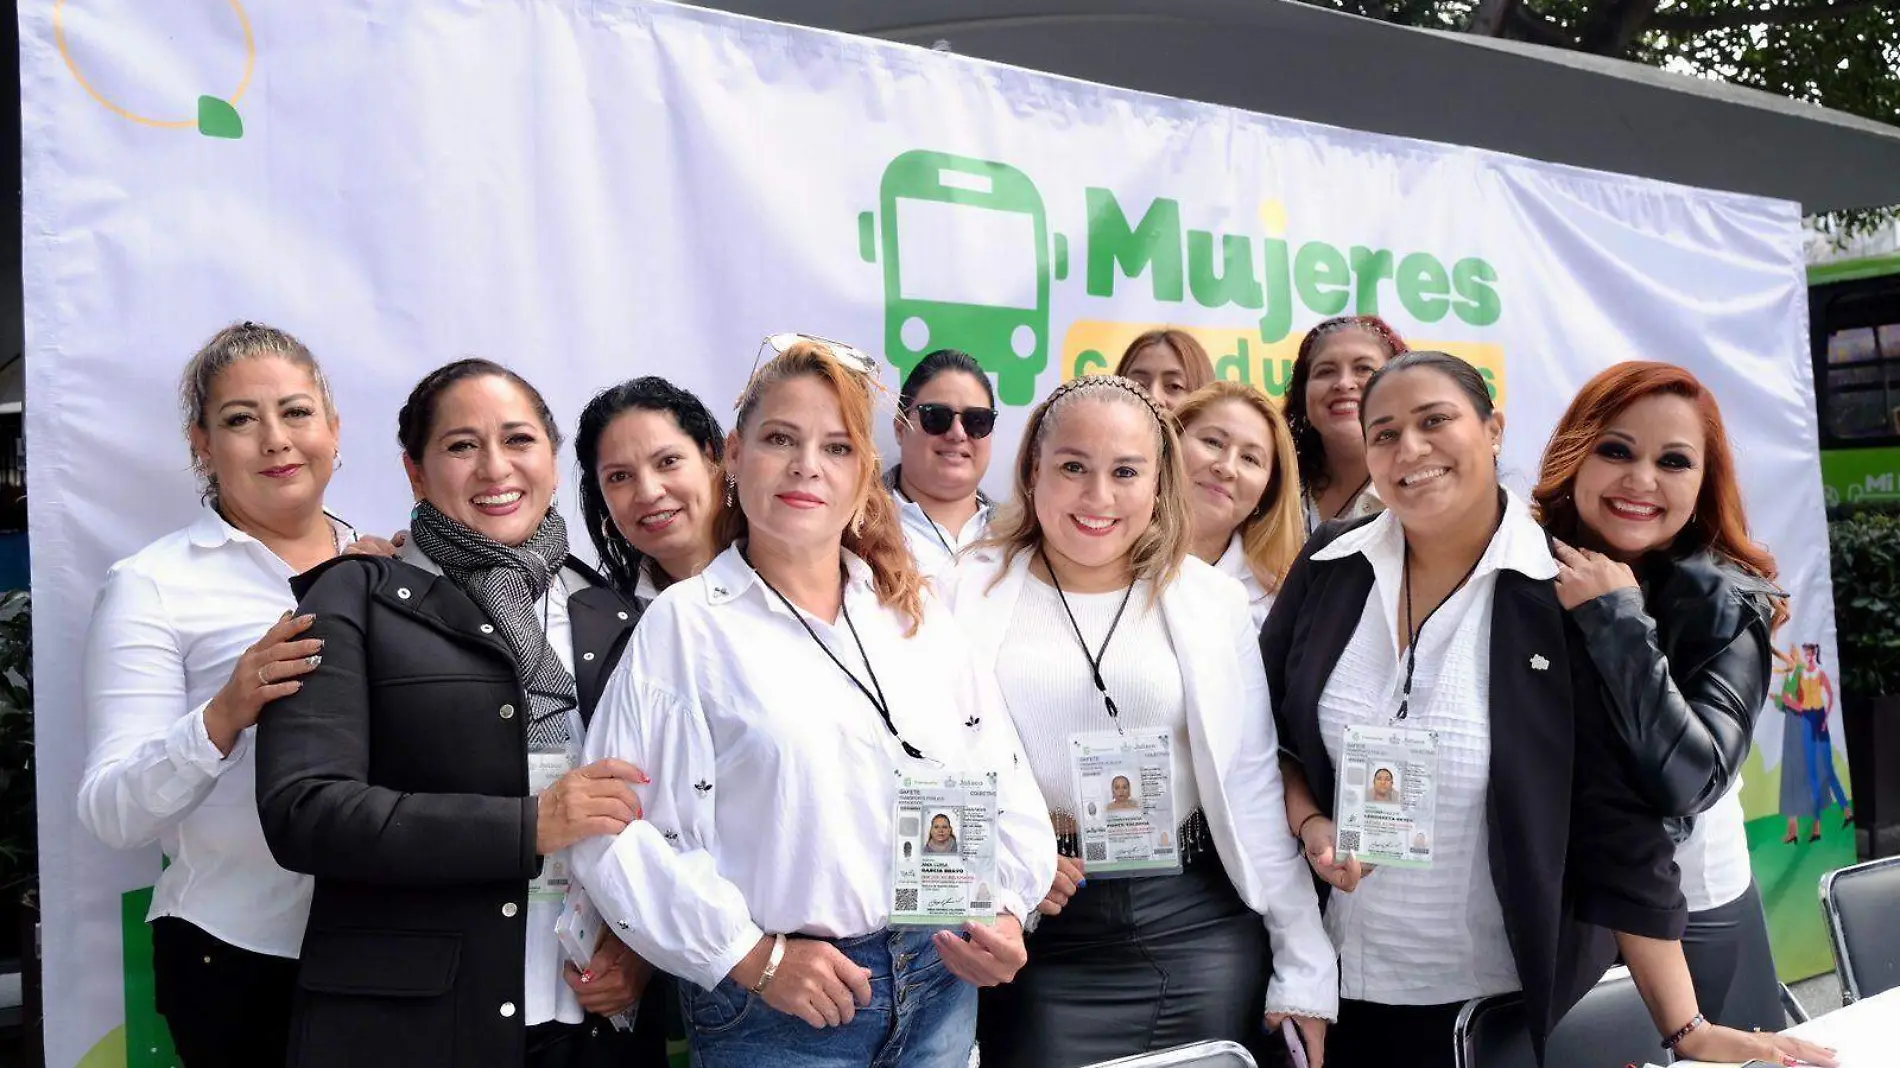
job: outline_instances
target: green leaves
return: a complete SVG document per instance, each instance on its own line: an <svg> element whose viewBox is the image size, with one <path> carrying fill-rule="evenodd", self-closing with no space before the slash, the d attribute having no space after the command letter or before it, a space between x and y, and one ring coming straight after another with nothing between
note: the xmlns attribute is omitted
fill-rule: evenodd
<svg viewBox="0 0 1900 1068"><path fill-rule="evenodd" d="M243 137L243 121L234 106L221 98L205 95L198 99L198 129L204 136L232 139Z"/></svg>
<svg viewBox="0 0 1900 1068"><path fill-rule="evenodd" d="M1900 516L1889 510L1863 509L1830 521L1829 530L1841 679L1845 691L1860 694L1900 694Z"/></svg>

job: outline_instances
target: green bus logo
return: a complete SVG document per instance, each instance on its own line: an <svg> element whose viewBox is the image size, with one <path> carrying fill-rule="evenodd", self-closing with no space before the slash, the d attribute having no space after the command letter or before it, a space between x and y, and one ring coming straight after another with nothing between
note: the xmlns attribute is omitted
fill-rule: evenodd
<svg viewBox="0 0 1900 1068"><path fill-rule="evenodd" d="M1067 278L1067 241L1060 233L1051 237L1040 193L1026 174L1008 164L915 149L892 159L881 179L878 211L859 214L860 254L867 263L878 262L881 247L885 301L885 353L904 376L930 351L947 347L966 350L997 378L999 396L1004 404L1022 406L1034 401L1036 377L1048 366L1051 281Z"/></svg>

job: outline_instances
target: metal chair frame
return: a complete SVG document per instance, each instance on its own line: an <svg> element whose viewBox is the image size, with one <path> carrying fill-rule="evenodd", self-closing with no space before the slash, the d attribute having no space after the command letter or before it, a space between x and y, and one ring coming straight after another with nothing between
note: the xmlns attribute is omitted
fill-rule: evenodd
<svg viewBox="0 0 1900 1068"><path fill-rule="evenodd" d="M1243 1046L1231 1041L1220 1040L1199 1042L1157 1051L1129 1056L1090 1065L1085 1068L1185 1068L1199 1064L1216 1064L1208 1058L1223 1057L1228 1059L1218 1063L1224 1068L1257 1068L1257 1063Z"/></svg>
<svg viewBox="0 0 1900 1068"><path fill-rule="evenodd" d="M1843 1005L1853 1004L1863 996L1855 977L1840 915L1835 902L1835 884L1837 880L1871 872L1900 866L1900 856L1869 861L1837 870L1824 875L1820 884L1821 905L1835 961L1835 970L1841 985Z"/></svg>

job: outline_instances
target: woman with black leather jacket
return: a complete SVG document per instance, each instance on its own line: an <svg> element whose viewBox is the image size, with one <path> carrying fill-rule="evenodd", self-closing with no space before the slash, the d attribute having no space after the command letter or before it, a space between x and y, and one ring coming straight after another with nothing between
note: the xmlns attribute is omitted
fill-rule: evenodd
<svg viewBox="0 0 1900 1068"><path fill-rule="evenodd" d="M1714 396L1687 370L1661 362L1623 362L1597 375L1577 394L1550 441L1534 496L1539 518L1556 540L1559 598L1583 634L1605 689L1606 704L1634 763L1634 782L1672 831L1690 916L1682 941L1700 1005L1707 1015L1735 1027L1778 1030L1785 1025L1760 897L1750 870L1739 778L1771 680L1771 634L1787 615L1772 556L1748 534L1729 443Z"/></svg>

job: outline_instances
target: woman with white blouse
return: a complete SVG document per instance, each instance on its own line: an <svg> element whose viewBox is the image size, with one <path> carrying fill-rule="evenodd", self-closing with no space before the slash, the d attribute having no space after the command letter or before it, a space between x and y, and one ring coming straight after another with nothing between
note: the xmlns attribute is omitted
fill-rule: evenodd
<svg viewBox="0 0 1900 1068"><path fill-rule="evenodd" d="M951 567L958 553L980 539L987 530L992 508L980 485L989 467L996 412L993 384L974 358L956 349L932 351L911 370L902 383L894 425L901 459L884 477L897 502L903 533L922 572L931 576Z"/></svg>
<svg viewBox="0 0 1900 1068"><path fill-rule="evenodd" d="M1332 1068L1453 1065L1453 1025L1468 998L1521 991L1535 1048L1622 951L1668 1050L1698 1060L1733 1061L1794 1055L1831 1065L1829 1054L1807 1043L1718 1027L1700 1015L1680 941L1685 916L1670 839L1656 813L1627 779L1599 677L1552 586L1559 569L1528 506L1499 487L1496 466L1504 425L1477 370L1446 353L1414 352L1394 360L1367 382L1362 407L1369 468L1388 510L1378 517L1323 527L1290 573L1260 640L1288 754L1288 825L1302 839L1309 862L1330 888L1325 924L1340 955L1341 1005L1328 1053ZM1375 768L1393 773L1396 802L1365 796L1379 788ZM1369 871L1359 853L1375 847L1384 863ZM1343 864L1334 850L1352 843Z"/></svg>
<svg viewBox="0 0 1900 1068"><path fill-rule="evenodd" d="M1324 522L1375 515L1382 506L1374 481L1368 473L1365 446L1359 421L1363 391L1370 377L1392 359L1409 350L1404 340L1381 317L1366 315L1344 315L1321 321L1302 340L1294 363L1285 401L1285 413L1293 435L1309 533Z"/></svg>
<svg viewBox="0 0 1900 1068"><path fill-rule="evenodd" d="M1139 384L1115 376L1088 376L1062 385L1030 417L1017 465L1015 498L994 524L994 536L959 563L952 586L956 612L998 682L1062 841L1059 868L1018 982L985 994L980 1041L985 1068L1076 1066L1199 1040L1257 1037L1264 1014L1293 1016L1317 1053L1337 1003L1337 964L1320 922L1311 881L1284 826L1276 735L1246 599L1239 585L1187 552L1191 534L1181 452L1170 418Z"/></svg>
<svg viewBox="0 0 1900 1068"><path fill-rule="evenodd" d="M338 460L338 419L327 382L309 349L284 331L246 321L221 330L191 359L180 385L185 427L207 506L195 521L114 565L97 600L86 647L85 704L90 750L77 801L82 822L109 847L135 848L157 841L170 863L158 875L150 911L156 1002L186 1068L284 1062L297 958L310 902L311 880L280 868L266 848L255 807L252 738L266 704L295 691L320 658L320 642L302 637L313 620L292 615L291 577L336 556L354 534L324 512L324 493Z"/></svg>
<svg viewBox="0 0 1900 1068"><path fill-rule="evenodd" d="M871 447L871 362L854 348L781 334L768 341L781 351L751 377L727 445L730 499L722 554L699 575L671 586L650 606L601 702L586 754L640 761L653 780L638 790L645 816L618 835L578 846L575 867L604 920L645 959L677 976L695 1064L705 1068L759 1065L964 1068L974 1039L977 987L1009 981L1024 959L1021 924L1054 876L1054 839L1032 776L1021 766L1008 716L955 624L916 571ZM956 871L971 914L994 913L993 920L934 927L918 915L917 870ZM989 802L972 793L954 807L901 795L900 785L975 778L995 784ZM937 814L954 814L961 853L954 864L923 854Z"/></svg>
<svg viewBox="0 0 1900 1068"><path fill-rule="evenodd" d="M1173 411L1180 433L1187 480L1193 554L1239 581L1247 592L1251 616L1257 631L1270 610L1274 594L1306 538L1293 441L1285 418L1265 394L1245 383L1217 380L1192 394Z"/></svg>

